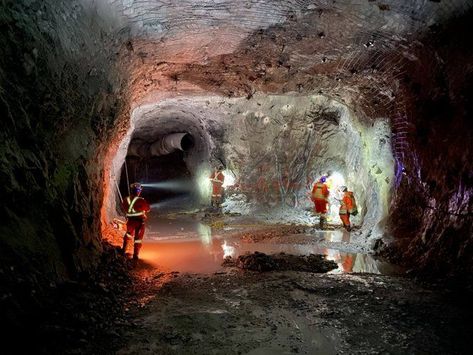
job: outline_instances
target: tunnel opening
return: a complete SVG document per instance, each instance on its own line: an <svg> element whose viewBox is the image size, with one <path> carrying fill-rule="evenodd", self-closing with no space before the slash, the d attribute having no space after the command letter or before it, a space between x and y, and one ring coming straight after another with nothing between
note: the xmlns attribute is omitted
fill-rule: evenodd
<svg viewBox="0 0 473 355"><path fill-rule="evenodd" d="M194 205L195 192L193 176L186 163L186 157L195 145L195 141L191 134L184 132L171 133L162 135L156 138L150 135L146 136L140 135L144 130L136 130L133 135L130 142L124 163L121 169L119 188L121 197L129 195L129 184L136 182L140 183L143 187L142 197L148 201L153 209L159 209L160 211L183 210Z"/></svg>
<svg viewBox="0 0 473 355"><path fill-rule="evenodd" d="M152 208L159 208L169 210L173 208L183 208L185 201L191 199L193 189L192 187L193 183L192 176L184 160L184 151L177 150L168 154L143 158L129 157L126 160L129 172L127 177L125 165L123 166L120 179L120 190L123 196L128 193L128 182L137 182L141 183L144 189L141 195L150 203Z"/></svg>
<svg viewBox="0 0 473 355"><path fill-rule="evenodd" d="M122 138L116 153L112 160L108 197L105 202L105 207L104 211L106 218L110 220L123 214L120 207L120 200L128 195L128 183L140 182L143 187L142 195L151 205L152 210L156 213L181 212L192 210L200 206L203 199L203 188L199 185L203 181L202 174L207 174L209 137L203 129L200 118L192 111L188 111L176 105L169 105L164 101L156 104L139 106L132 111L131 118L131 125L128 131Z"/></svg>

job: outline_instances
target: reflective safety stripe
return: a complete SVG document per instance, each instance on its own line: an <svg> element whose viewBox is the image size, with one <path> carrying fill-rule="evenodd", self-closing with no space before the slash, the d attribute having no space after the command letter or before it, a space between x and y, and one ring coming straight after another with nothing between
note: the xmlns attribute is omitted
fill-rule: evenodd
<svg viewBox="0 0 473 355"><path fill-rule="evenodd" d="M133 217L144 216L145 214L145 212L143 211L136 212L133 207L136 202L140 197L136 196L135 196L133 200L133 201L130 202L130 197L127 198L127 201L129 204L128 212L126 214L127 217Z"/></svg>
<svg viewBox="0 0 473 355"><path fill-rule="evenodd" d="M219 173L215 175L215 173L210 179L211 181L216 183L223 184L223 181L219 179L218 180L218 176L219 176L223 175L222 177L224 178L224 176L223 174Z"/></svg>
<svg viewBox="0 0 473 355"><path fill-rule="evenodd" d="M142 242L142 240L137 240L135 239L134 243L137 244L141 244Z"/></svg>
<svg viewBox="0 0 473 355"><path fill-rule="evenodd" d="M347 208L346 204L342 199L340 208L339 213L340 214L347 214Z"/></svg>
<svg viewBox="0 0 473 355"><path fill-rule="evenodd" d="M126 238L132 239L133 237L133 236L127 233L125 235Z"/></svg>
<svg viewBox="0 0 473 355"><path fill-rule="evenodd" d="M128 213L136 213L136 212L133 208L134 205L139 198L138 196L135 196L132 202L130 203L129 200L130 202L130 197L128 197L128 202L131 204L129 204Z"/></svg>
<svg viewBox="0 0 473 355"><path fill-rule="evenodd" d="M349 197L351 201L351 197L349 195L345 194L344 193L343 199L339 202L341 203L340 207L339 214L349 214L348 208L347 204L344 199L345 197Z"/></svg>
<svg viewBox="0 0 473 355"><path fill-rule="evenodd" d="M138 212L136 213L127 213L126 216L128 217L141 216L145 215L145 212Z"/></svg>

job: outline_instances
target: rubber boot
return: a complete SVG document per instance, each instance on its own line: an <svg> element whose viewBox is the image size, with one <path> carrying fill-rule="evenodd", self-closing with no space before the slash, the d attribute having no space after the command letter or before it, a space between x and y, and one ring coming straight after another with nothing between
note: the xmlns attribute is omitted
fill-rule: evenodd
<svg viewBox="0 0 473 355"><path fill-rule="evenodd" d="M123 238L123 243L121 251L122 255L125 255L129 244L129 237L128 239L127 234L125 234L125 236Z"/></svg>
<svg viewBox="0 0 473 355"><path fill-rule="evenodd" d="M319 228L323 230L324 228L325 230L325 221L326 223L325 217L321 216L319 220Z"/></svg>
<svg viewBox="0 0 473 355"><path fill-rule="evenodd" d="M211 213L215 213L216 209L216 205L215 200L212 196L210 208Z"/></svg>
<svg viewBox="0 0 473 355"><path fill-rule="evenodd" d="M133 260L138 260L139 256L139 254L142 244L140 243L135 243L134 246Z"/></svg>

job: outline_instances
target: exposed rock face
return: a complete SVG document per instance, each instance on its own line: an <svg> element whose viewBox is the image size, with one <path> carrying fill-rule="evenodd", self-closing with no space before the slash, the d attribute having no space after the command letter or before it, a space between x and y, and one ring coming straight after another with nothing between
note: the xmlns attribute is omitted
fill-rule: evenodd
<svg viewBox="0 0 473 355"><path fill-rule="evenodd" d="M111 50L116 39L109 32L112 25L77 1L8 1L2 3L0 14L3 31L0 39L2 54L0 58L1 108L2 113L0 146L1 212L2 219L0 238L2 276L9 277L13 268L27 272L33 278L62 279L72 277L95 266L100 250L100 208L103 191L103 153L107 140L113 133L118 107L118 98L115 91L120 85L121 73L114 71Z"/></svg>
<svg viewBox="0 0 473 355"><path fill-rule="evenodd" d="M473 56L472 46L473 42L470 37L461 35L471 23L472 15L470 10L469 16L453 19L444 26L434 26L432 35L427 36L424 40L429 45L416 53L419 60L407 70L405 80L408 85L407 95L410 104L408 117L409 121L406 131L413 132L402 139L408 146L403 163L405 176L399 171L400 186L397 190L390 219L393 233L396 239L388 254L400 255L414 268L428 269L443 274L447 272L467 272L471 275L473 255L473 169L472 160L473 122L471 118L473 114L473 75L471 63Z"/></svg>
<svg viewBox="0 0 473 355"><path fill-rule="evenodd" d="M196 139L196 148L184 158L192 176L206 176L209 166L221 160L233 169L242 186L252 186L261 169L268 181L277 181L277 188L269 199L303 208L307 181L327 169L339 169L358 194L366 228L377 227L381 235L393 191L388 234L394 238L390 254L406 261L421 258L418 267L436 266L446 272L455 264L471 270L472 156L471 94L472 90L471 41L465 34L472 16L470 1L334 1L220 1L216 2L82 1L4 1L1 5L1 109L3 113L0 148L2 194L0 238L3 269L15 265L36 269L48 279L66 278L91 268L100 250L100 225L115 208L116 197L111 178L118 177L134 128L145 130L152 126L157 135L186 126ZM255 188L243 192L258 203L267 203ZM269 151L271 156L266 168L255 163ZM312 140L323 144L307 145Z"/></svg>

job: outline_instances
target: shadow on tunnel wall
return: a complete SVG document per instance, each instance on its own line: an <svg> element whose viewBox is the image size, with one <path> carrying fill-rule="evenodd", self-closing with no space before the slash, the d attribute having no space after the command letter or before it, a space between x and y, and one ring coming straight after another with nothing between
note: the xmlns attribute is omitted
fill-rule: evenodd
<svg viewBox="0 0 473 355"><path fill-rule="evenodd" d="M464 34L470 29L473 18L473 10L461 17L453 18L447 24L430 26L427 37L421 39L422 45L415 54L419 60L408 66L403 80L406 88L405 99L408 104L410 128L412 132L407 139L410 146L404 161L404 175L393 202L390 225L394 240L380 252L396 261L407 264L415 270L421 270L431 275L471 275L473 270L473 150L473 69L473 38Z"/></svg>
<svg viewBox="0 0 473 355"><path fill-rule="evenodd" d="M8 291L2 301L1 311L7 311L6 320L12 315L18 323L29 308L37 306L37 300L49 292L50 281L61 281L89 273L98 263L102 249L99 225L99 213L102 191L101 180L103 155L107 140L115 129L114 122L120 109L114 90L121 85L121 76L113 70L113 42L107 31L111 28L101 25L97 13L89 12L75 2L45 1L8 1L0 3L0 115L0 189L1 193L0 216L0 285Z"/></svg>

